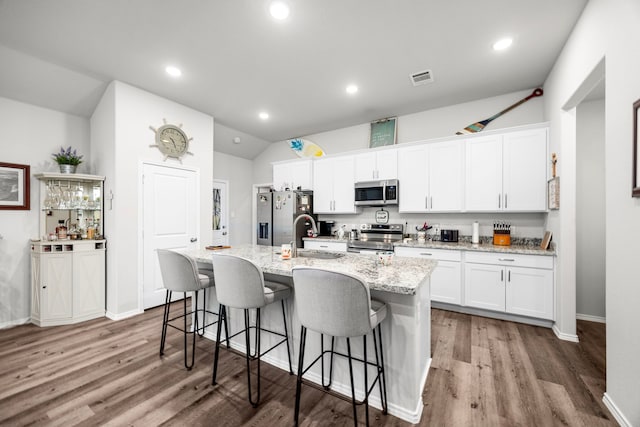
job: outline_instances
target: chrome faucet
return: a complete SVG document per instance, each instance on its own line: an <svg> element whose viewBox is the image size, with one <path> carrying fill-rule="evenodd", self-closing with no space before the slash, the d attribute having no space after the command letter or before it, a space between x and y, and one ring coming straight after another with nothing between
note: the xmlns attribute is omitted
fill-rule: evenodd
<svg viewBox="0 0 640 427"><path fill-rule="evenodd" d="M313 217L308 214L302 214L294 219L292 229L293 227L293 240L291 243L291 257L293 258L297 257L297 227L296 228L298 221L302 218L307 218L311 221L313 233L316 234L318 233L316 223Z"/></svg>

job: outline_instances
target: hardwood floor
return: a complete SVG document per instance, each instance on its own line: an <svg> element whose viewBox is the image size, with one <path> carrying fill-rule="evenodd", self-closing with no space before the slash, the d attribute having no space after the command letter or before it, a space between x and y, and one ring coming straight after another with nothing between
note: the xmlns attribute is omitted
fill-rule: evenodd
<svg viewBox="0 0 640 427"><path fill-rule="evenodd" d="M262 364L262 402L256 410L246 401L246 378L244 358L222 350L217 387L210 386L214 344L206 339L198 339L195 369L187 372L182 363L182 334L174 330L169 330L164 358L158 356L162 309L156 308L136 317L117 322L101 319L70 326L42 328L26 325L0 331L0 426L42 425L51 426L139 425L198 426L271 426L292 425L296 377L267 364ZM549 329L432 309L432 365L423 397L425 406L420 426L616 426L614 419L602 403L605 381L605 325L578 321L579 344L559 341ZM309 387L304 387L301 406L301 426L353 425L350 403ZM371 408L371 425L408 426L406 422Z"/></svg>

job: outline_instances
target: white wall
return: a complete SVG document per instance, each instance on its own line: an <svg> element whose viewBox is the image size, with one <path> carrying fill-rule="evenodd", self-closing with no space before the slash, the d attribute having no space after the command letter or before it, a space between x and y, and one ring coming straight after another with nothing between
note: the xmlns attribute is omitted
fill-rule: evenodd
<svg viewBox="0 0 640 427"><path fill-rule="evenodd" d="M485 119L530 94L532 90L525 90L471 102L435 109L398 117L397 144L450 136L472 123ZM359 125L306 136L305 138L319 145L328 154L335 154L368 148L370 128L370 123ZM253 183L262 183L271 182L272 178L271 162L296 159L296 155L289 147L285 140L273 144L254 159ZM498 129L540 122L544 121L543 103L541 98L534 98L493 122L485 129Z"/></svg>
<svg viewBox="0 0 640 427"><path fill-rule="evenodd" d="M23 103L0 97L0 115L3 125L3 142L0 149L0 161L5 162L30 165L31 181L30 210L0 210L0 256L0 327L27 322L30 317L30 253L29 238L39 238L39 182L32 174L46 171L59 172L56 164L52 159L51 154L59 150L61 146L72 146L82 153L87 161L79 166L78 172L93 173L89 166L91 157L89 146L89 123L87 119Z"/></svg>
<svg viewBox="0 0 640 427"><path fill-rule="evenodd" d="M110 317L118 318L138 312L142 309L141 295L142 279L141 233L143 224L139 221L141 186L140 174L143 162L181 164L176 160L170 159L163 163L164 156L157 149L148 146L155 143L154 134L148 126L158 127L163 124L163 118L171 123L182 124L187 135L193 138L188 149L195 155L182 157L183 165L198 169L200 174L200 241L211 240L210 214L212 210L213 148L213 117L117 81L111 83L91 119L93 145L101 145L107 152L97 159L97 171L106 175L107 193L105 199L105 234L108 240L107 261L108 265L107 286L107 312ZM113 205L112 210L109 198L109 191L113 191Z"/></svg>
<svg viewBox="0 0 640 427"><path fill-rule="evenodd" d="M585 319L596 318L605 320L605 179L604 160L605 148L605 101L600 100L581 103L577 108L577 143L576 174L577 178L576 211L576 313Z"/></svg>
<svg viewBox="0 0 640 427"><path fill-rule="evenodd" d="M640 244L640 199L631 197L632 104L640 97L640 57L631 53L630 47L640 45L640 33L637 29L640 21L640 3L636 0L590 0L545 83L545 111L551 124L551 150L560 153L559 172L562 181L561 209L549 215L548 226L553 230L560 249L559 264L565 262L563 247L575 245L575 234L571 234L575 216L575 203L565 203L576 197L566 194L567 189L575 188L575 147L562 137L572 131L563 127L566 115L562 109L591 73L606 57L605 169L606 241L607 380L605 400L626 425L640 425L640 394L637 389L640 382L640 365L637 360L640 349L640 334L637 330L640 320L640 312L637 304L640 299L640 271L637 267ZM565 280L571 277L571 272L559 265L558 285L560 290L558 305L570 305L572 285ZM571 313L558 312L564 327L571 333ZM572 296L575 302L575 286ZM621 230L617 234L610 230ZM575 308L573 322L575 326Z"/></svg>
<svg viewBox="0 0 640 427"><path fill-rule="evenodd" d="M229 181L229 241L230 245L247 244L252 242L252 173L253 161L225 154L218 152L214 152L214 158L213 175L214 179L221 179Z"/></svg>

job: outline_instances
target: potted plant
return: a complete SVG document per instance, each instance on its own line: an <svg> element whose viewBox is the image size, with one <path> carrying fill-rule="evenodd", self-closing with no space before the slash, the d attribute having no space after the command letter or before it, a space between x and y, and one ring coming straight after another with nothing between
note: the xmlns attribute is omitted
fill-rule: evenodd
<svg viewBox="0 0 640 427"><path fill-rule="evenodd" d="M75 173L78 165L82 163L82 159L83 155L78 155L76 150L69 146L66 150L61 146L60 152L52 154L53 157L58 164L60 168L60 173Z"/></svg>

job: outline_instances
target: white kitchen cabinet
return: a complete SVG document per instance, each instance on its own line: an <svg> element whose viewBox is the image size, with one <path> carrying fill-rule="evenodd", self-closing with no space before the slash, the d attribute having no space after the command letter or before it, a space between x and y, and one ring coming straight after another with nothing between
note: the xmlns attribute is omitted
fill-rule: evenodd
<svg viewBox="0 0 640 427"><path fill-rule="evenodd" d="M296 189L299 187L303 190L308 190L313 189L313 182L312 178L313 162L309 159L303 159L299 160L273 163L273 185L276 191L282 191L286 188L292 189Z"/></svg>
<svg viewBox="0 0 640 427"><path fill-rule="evenodd" d="M458 140L419 145L398 149L398 177L400 189L399 212L454 212L462 210L462 206L464 187L464 145Z"/></svg>
<svg viewBox="0 0 640 427"><path fill-rule="evenodd" d="M465 143L466 152L465 209L469 211L506 211L511 212L546 211L547 161L547 128L539 128L468 139Z"/></svg>
<svg viewBox="0 0 640 427"><path fill-rule="evenodd" d="M351 214L357 212L354 202L354 160L353 156L341 156L316 160L313 169L314 195L314 213L331 214L346 213Z"/></svg>
<svg viewBox="0 0 640 427"><path fill-rule="evenodd" d="M431 275L430 281L431 293L431 300L446 303L460 305L461 303L462 282L461 265L461 251L397 246L395 249L395 256L418 258L436 260L438 263Z"/></svg>
<svg viewBox="0 0 640 427"><path fill-rule="evenodd" d="M328 241L304 239L304 249L317 250L324 251L343 252L347 252L347 241L334 241L330 242Z"/></svg>
<svg viewBox="0 0 640 427"><path fill-rule="evenodd" d="M396 179L398 176L397 153L397 149L385 149L383 150L367 153L360 153L355 155L355 182L377 180Z"/></svg>
<svg viewBox="0 0 640 427"><path fill-rule="evenodd" d="M471 252L467 252L465 262L465 297L464 305L514 314L544 319L553 320L554 312L553 257L546 256Z"/></svg>
<svg viewBox="0 0 640 427"><path fill-rule="evenodd" d="M105 240L92 240L76 241L63 240L54 242L31 242L31 284L32 290L31 321L40 326L49 326L75 323L104 316L105 312Z"/></svg>

